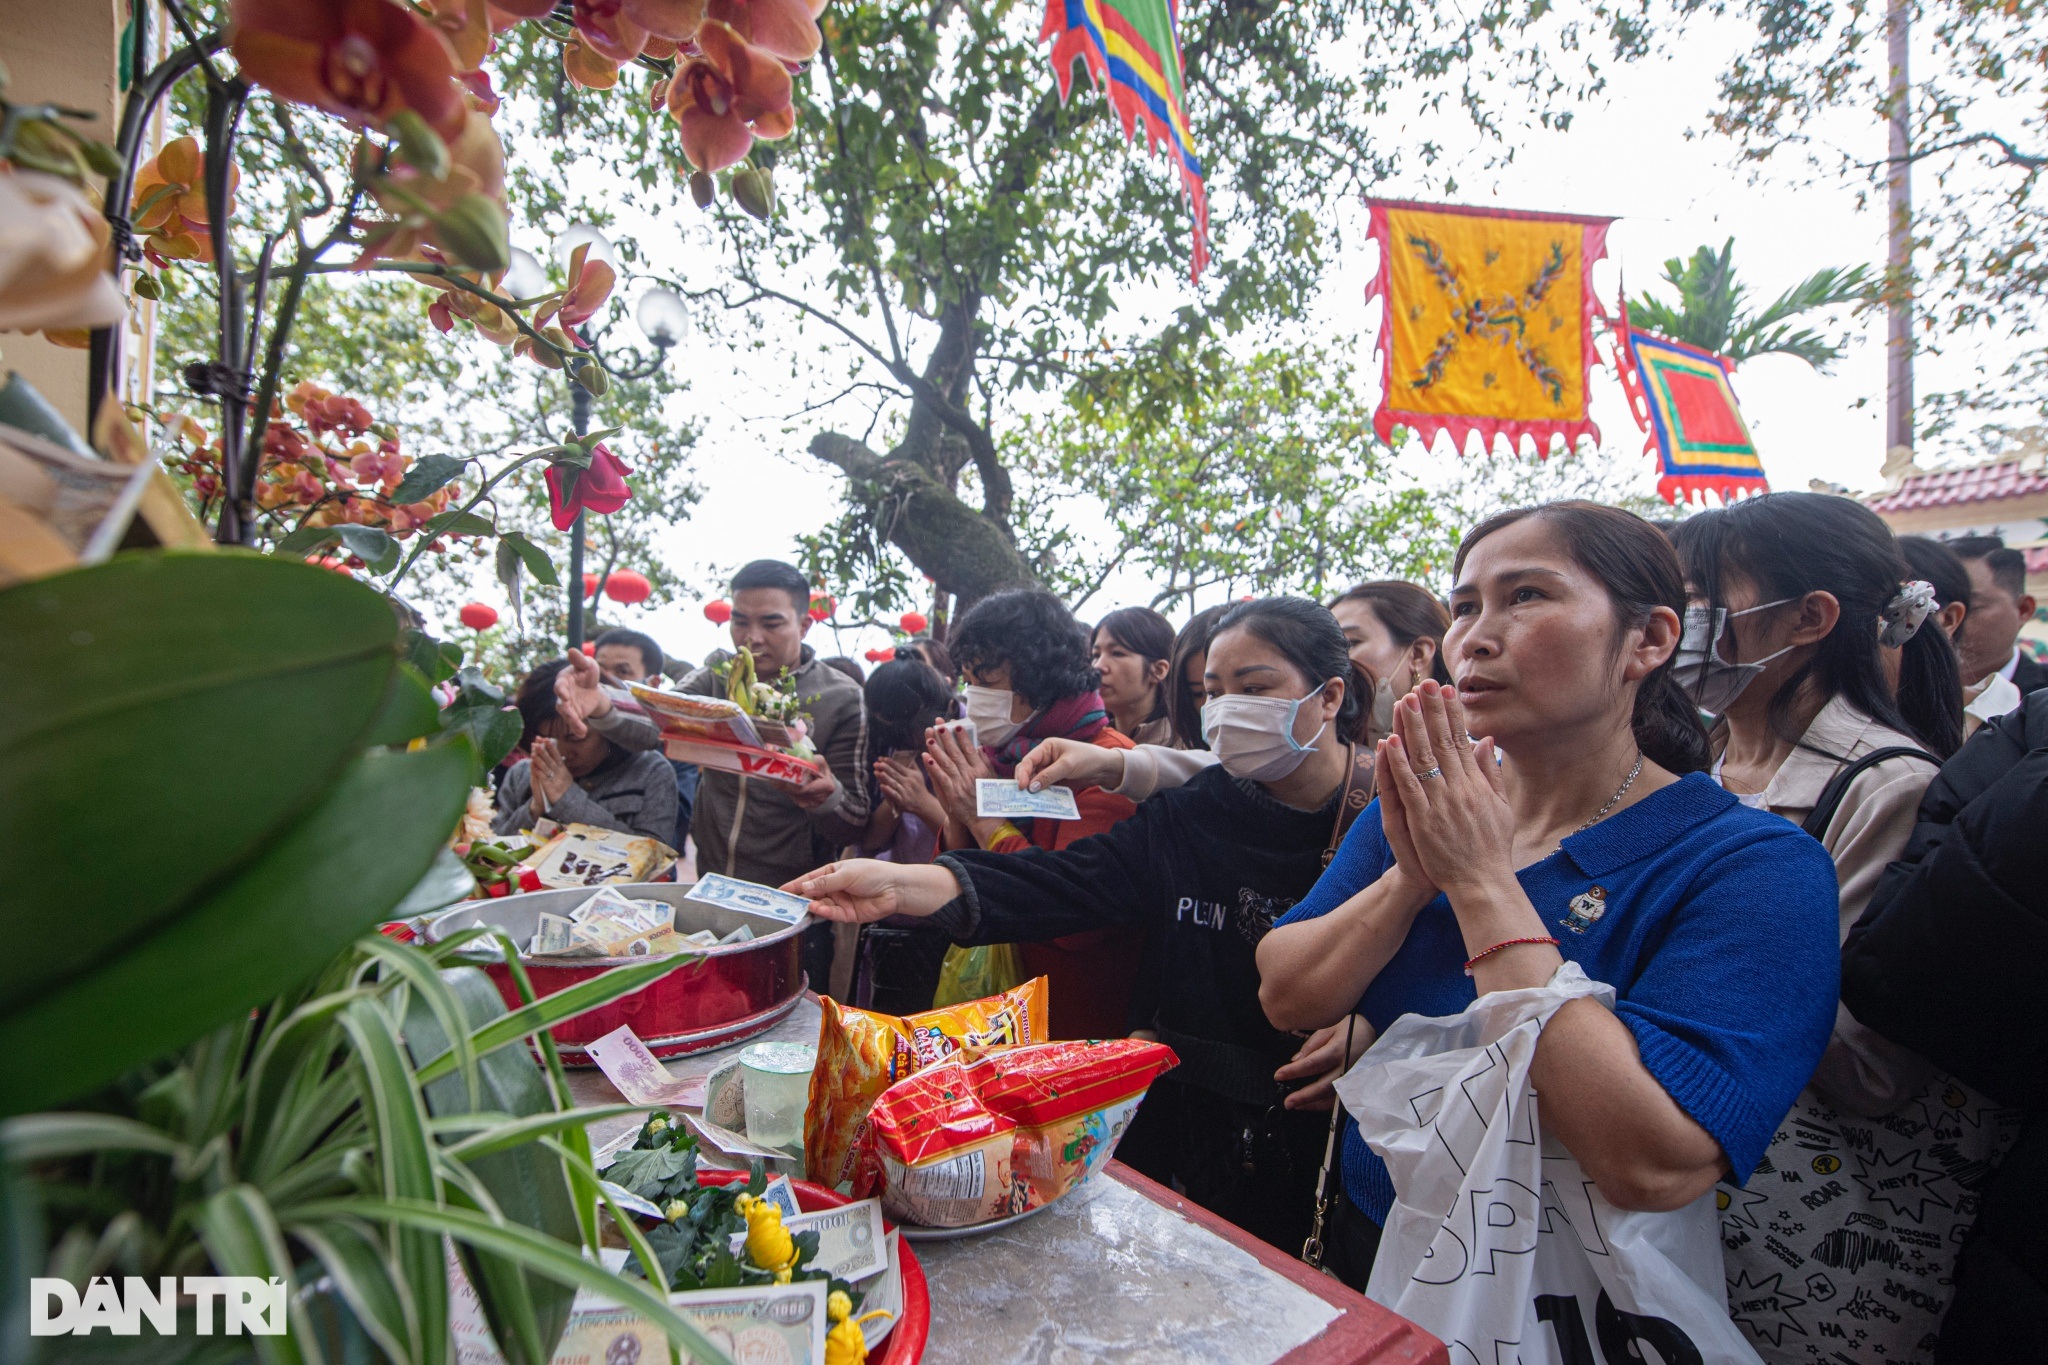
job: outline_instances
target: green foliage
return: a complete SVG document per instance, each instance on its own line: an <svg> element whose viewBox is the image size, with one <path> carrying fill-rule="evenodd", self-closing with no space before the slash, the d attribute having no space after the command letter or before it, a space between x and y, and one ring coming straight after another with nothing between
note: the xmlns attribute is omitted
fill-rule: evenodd
<svg viewBox="0 0 2048 1365"><path fill-rule="evenodd" d="M1739 363L1763 354L1791 354L1824 373L1846 352L1846 338L1830 339L1809 328L1793 329L1792 320L1810 313L1871 302L1878 287L1866 266L1824 269L1808 277L1759 310L1746 309L1747 287L1738 280L1732 258L1734 239L1730 237L1719 252L1701 245L1689 261L1676 257L1665 262L1663 280L1678 292L1676 307L1649 294L1628 300L1631 323L1647 330L1715 352Z"/></svg>
<svg viewBox="0 0 2048 1365"><path fill-rule="evenodd" d="M1086 597L1117 567L1140 567L1159 588L1150 605L1167 608L1206 589L1262 593L1297 592L1320 598L1363 577L1422 576L1448 557L1450 529L1420 489L1392 490L1387 449L1375 438L1347 365L1320 349L1267 349L1242 362L1211 346L1173 366L1101 369L1076 386L1064 411L1046 424L1022 426L1005 444L1012 465L1033 477L1025 505L1048 513L1020 517L1031 559L1043 579L1074 601ZM1113 542L1092 556L1078 554L1054 509L1070 489L1084 490L1108 508Z"/></svg>
<svg viewBox="0 0 2048 1365"><path fill-rule="evenodd" d="M288 1335L250 1343L262 1361L383 1359L402 1365L438 1365L451 1359L444 1236L451 1239L477 1287L493 1337L519 1365L545 1361L561 1335L575 1288L589 1288L652 1317L692 1359L719 1363L726 1358L639 1281L616 1276L598 1265L566 1166L549 1145L631 1106L572 1109L526 1053L527 1036L637 989L680 959L614 970L509 1015L495 987L474 967L451 965L470 945L458 939L426 950L370 934L330 961L312 982L287 990L182 1050L127 1074L86 1112L33 1114L0 1123L0 1161L10 1176L31 1172L58 1237L37 1272L82 1281L97 1273L278 1275L288 1286ZM168 1359L173 1344L146 1337L148 1359Z"/></svg>
<svg viewBox="0 0 2048 1365"><path fill-rule="evenodd" d="M0 800L30 875L11 884L8 918L26 945L0 968L0 1112L21 1112L79 1094L265 998L281 982L309 974L399 901L427 869L461 810L476 769L474 749L460 741L405 755L365 749L374 740L405 740L433 725L433 712L392 706L419 684L399 670L397 622L384 598L334 573L243 553L135 555L0 591L0 630L14 645L0 660L0 688L11 700L0 730ZM389 735L376 732L392 716L411 719Z"/></svg>

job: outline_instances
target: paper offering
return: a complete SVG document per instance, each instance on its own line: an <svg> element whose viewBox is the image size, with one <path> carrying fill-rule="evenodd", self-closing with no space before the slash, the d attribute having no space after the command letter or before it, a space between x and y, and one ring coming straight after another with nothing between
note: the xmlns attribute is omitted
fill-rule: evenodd
<svg viewBox="0 0 2048 1365"><path fill-rule="evenodd" d="M670 1301L675 1310L736 1362L786 1365L823 1365L827 1285L820 1280L799 1283L672 1294ZM660 1330L634 1310L613 1306L585 1305L581 1297L552 1360L555 1365L619 1365L634 1360L649 1365L668 1358L668 1342Z"/></svg>
<svg viewBox="0 0 2048 1365"><path fill-rule="evenodd" d="M809 907L809 900L773 888L713 873L703 875L685 895L687 899L731 909L769 916L794 924L804 917Z"/></svg>
<svg viewBox="0 0 2048 1365"><path fill-rule="evenodd" d="M784 1217L784 1227L793 1235L808 1231L819 1233L819 1252L810 1264L842 1280L856 1282L883 1271L889 1262L879 1199L870 1199L835 1208ZM733 1252L737 1256L747 1234L743 1232L733 1234Z"/></svg>
<svg viewBox="0 0 2048 1365"><path fill-rule="evenodd" d="M630 1028L623 1026L585 1046L587 1054L630 1105L672 1106L685 1104L684 1095L693 1088L691 1082L672 1076Z"/></svg>
<svg viewBox="0 0 2048 1365"><path fill-rule="evenodd" d="M1078 809L1074 793L1064 786L1053 786L1037 791L1021 788L1012 780L1000 778L977 779L977 815L984 818L1047 818L1059 820L1078 820Z"/></svg>

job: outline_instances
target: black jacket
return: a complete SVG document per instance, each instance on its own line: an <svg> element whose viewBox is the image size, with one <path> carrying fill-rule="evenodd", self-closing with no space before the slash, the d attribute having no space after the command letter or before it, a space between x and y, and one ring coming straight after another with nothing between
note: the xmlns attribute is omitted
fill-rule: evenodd
<svg viewBox="0 0 2048 1365"><path fill-rule="evenodd" d="M2013 680L2023 696L2048 687L2048 668L2039 663L2029 654L2022 650L2016 663Z"/></svg>
<svg viewBox="0 0 2048 1365"><path fill-rule="evenodd" d="M2039 1233L2048 1213L2048 1000L2041 987L2048 958L2048 877L2043 876L2042 851L2048 847L2048 691L2036 691L2018 710L1985 724L1946 765L1927 790L1903 858L1891 865L1844 946L1842 1000L1860 1021L2026 1116L2020 1137L1985 1190L1977 1229L1961 1254L1938 1361L2035 1358L2041 1323L2048 1322L2048 1242Z"/></svg>
<svg viewBox="0 0 2048 1365"><path fill-rule="evenodd" d="M931 921L961 943L990 943L1041 940L1117 924L1143 927L1149 936L1131 1023L1254 1051L1276 1065L1292 1056L1300 1042L1270 1025L1258 1000L1257 944L1276 921L1314 886L1337 815L1337 798L1316 813L1294 810L1217 766L1205 769L1185 785L1156 794L1116 826L1055 852L1035 849L1009 854L969 851L942 856L966 890Z"/></svg>

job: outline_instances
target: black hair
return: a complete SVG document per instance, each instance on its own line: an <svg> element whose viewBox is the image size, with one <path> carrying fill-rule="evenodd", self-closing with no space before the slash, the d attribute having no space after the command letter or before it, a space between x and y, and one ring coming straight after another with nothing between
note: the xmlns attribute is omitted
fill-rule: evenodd
<svg viewBox="0 0 2048 1365"><path fill-rule="evenodd" d="M1170 622L1158 612L1148 607L1132 606L1111 611L1098 622L1091 634L1091 646L1104 633L1123 648L1144 658L1149 663L1170 661L1174 650L1175 634ZM1163 684L1154 689L1154 706L1145 718L1147 722L1164 717L1167 713L1167 687Z"/></svg>
<svg viewBox="0 0 2048 1365"><path fill-rule="evenodd" d="M1201 727L1202 697L1186 681L1187 662L1197 654L1206 655L1216 624L1235 605L1226 603L1213 606L1195 614L1176 636L1170 660L1170 668L1165 689L1167 712L1177 744L1191 750L1208 748Z"/></svg>
<svg viewBox="0 0 2048 1365"><path fill-rule="evenodd" d="M849 678L857 684L865 685L866 675L858 662L845 656L820 657L819 662Z"/></svg>
<svg viewBox="0 0 2048 1365"><path fill-rule="evenodd" d="M789 595L797 615L803 618L808 611L811 597L811 585L800 570L785 562L765 559L748 562L735 573L729 585L732 594L751 589L781 589Z"/></svg>
<svg viewBox="0 0 2048 1365"><path fill-rule="evenodd" d="M1929 583L1934 590L1938 609L1960 601L1967 609L1971 600L1971 581L1966 567L1948 545L1928 537L1910 535L1897 537L1897 546L1909 565L1912 577Z"/></svg>
<svg viewBox="0 0 2048 1365"><path fill-rule="evenodd" d="M977 671L993 666L1007 666L1011 689L1035 709L1045 709L1069 697L1096 690L1100 676L1092 666L1087 632L1058 597L1039 588L999 592L977 602L956 624L950 638L951 651L962 668Z"/></svg>
<svg viewBox="0 0 2048 1365"><path fill-rule="evenodd" d="M878 664L865 682L864 693L868 716L868 757L876 758L904 750L924 751L926 730L939 721L953 718L957 698L948 682L908 647L898 646L893 659Z"/></svg>
<svg viewBox="0 0 2048 1365"><path fill-rule="evenodd" d="M2001 537L1994 535L1957 537L1944 543L1960 559L1965 561L1983 559L1994 583L2016 600L2026 595L2026 558L2021 551L2007 547Z"/></svg>
<svg viewBox="0 0 2048 1365"><path fill-rule="evenodd" d="M952 686L958 683L960 671L944 643L929 635L918 635L910 638L898 651L907 648L933 668Z"/></svg>
<svg viewBox="0 0 2048 1365"><path fill-rule="evenodd" d="M1733 573L1755 581L1761 603L1825 590L1841 607L1837 626L1774 696L1769 712L1773 732L1788 742L1801 742L1789 719L1802 685L1810 680L1826 699L1841 698L1882 725L1914 736L1938 757L1946 759L1962 744L1962 697L1958 661L1947 635L1937 627L1918 629L1902 648L1896 695L1880 654L1880 614L1913 574L1890 529L1861 502L1828 494L1780 491L1690 516L1673 534L1693 591L1715 609L1726 605L1722 582Z"/></svg>
<svg viewBox="0 0 2048 1365"><path fill-rule="evenodd" d="M1349 656L1349 644L1333 614L1319 603L1299 597L1265 597L1232 605L1216 622L1210 635L1210 644L1227 630L1243 628L1280 652L1312 688L1334 677L1345 681L1345 695L1333 725L1340 738L1362 742L1371 693L1364 674Z"/></svg>
<svg viewBox="0 0 2048 1365"><path fill-rule="evenodd" d="M1461 542L1454 558L1453 575L1459 572L1474 547L1490 535L1534 516L1551 528L1570 560L1601 582L1612 604L1619 632L1647 623L1656 607L1666 607L1682 620L1687 603L1685 576L1667 532L1630 512L1582 500L1569 500L1501 512L1477 525ZM1630 724L1640 752L1667 770L1679 774L1707 769L1709 762L1708 736L1696 706L1674 680L1672 659L1668 659L1640 681Z"/></svg>
<svg viewBox="0 0 2048 1365"><path fill-rule="evenodd" d="M1441 600L1418 585L1402 580L1378 580L1357 584L1330 603L1331 610L1345 601L1361 601L1368 604L1395 644L1404 649L1418 639L1429 638L1434 644L1430 676L1446 686L1452 682L1444 657L1443 640L1450 626L1450 615Z"/></svg>
<svg viewBox="0 0 2048 1365"><path fill-rule="evenodd" d="M649 675L665 673L666 659L661 647L652 637L640 632L624 628L610 628L598 635L592 642L593 650L609 645L617 645L631 647L640 653L645 671Z"/></svg>
<svg viewBox="0 0 2048 1365"><path fill-rule="evenodd" d="M523 729L519 747L530 752L543 727L559 715L554 688L557 676L568 664L563 658L541 663L521 680L515 696L515 705L522 719Z"/></svg>

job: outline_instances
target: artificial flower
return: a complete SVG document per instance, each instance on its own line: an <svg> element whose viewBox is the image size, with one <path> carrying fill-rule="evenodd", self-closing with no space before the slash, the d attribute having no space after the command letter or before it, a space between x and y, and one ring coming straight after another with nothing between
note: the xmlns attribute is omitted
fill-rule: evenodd
<svg viewBox="0 0 2048 1365"><path fill-rule="evenodd" d="M568 268L568 286L555 302L543 307L536 317L537 324L543 324L554 316L566 328L578 327L597 313L612 290L616 277L613 267L605 261L589 257L589 242L573 249Z"/></svg>
<svg viewBox="0 0 2048 1365"><path fill-rule="evenodd" d="M196 138L187 134L168 143L137 171L132 206L133 228L143 239L145 254L159 267L174 259L207 263L214 260L210 229L212 217L205 186L205 156ZM227 211L232 213L233 196L239 181L239 168L230 167Z"/></svg>
<svg viewBox="0 0 2048 1365"><path fill-rule="evenodd" d="M457 82L458 60L441 30L411 9L392 0L235 0L231 13L231 49L243 77L288 100L328 111L354 124L380 128L400 110L413 109L444 139L456 138L469 114L462 87Z"/></svg>
<svg viewBox="0 0 2048 1365"><path fill-rule="evenodd" d="M552 523L559 530L569 530L582 510L601 515L618 511L632 496L625 479L630 469L603 444L593 448L591 465L586 470L563 464L549 464L544 476L549 495Z"/></svg>
<svg viewBox="0 0 2048 1365"><path fill-rule="evenodd" d="M694 167L710 173L736 164L748 154L756 137L772 139L785 136L794 128L791 76L780 58L750 45L727 23L707 19L697 32L698 55L684 63L668 87L668 109L679 125L684 152Z"/></svg>
<svg viewBox="0 0 2048 1365"><path fill-rule="evenodd" d="M69 181L40 171L0 171L0 332L111 327L125 316L125 303L110 274L110 229L98 206Z"/></svg>
<svg viewBox="0 0 2048 1365"><path fill-rule="evenodd" d="M751 44L786 62L801 64L816 56L822 44L822 35L816 20L824 5L813 6L805 0L710 0L703 17L727 24Z"/></svg>
<svg viewBox="0 0 2048 1365"><path fill-rule="evenodd" d="M579 87L590 89L610 89L618 83L621 64L602 55L579 36L562 46L562 61L565 75Z"/></svg>

